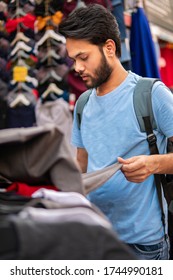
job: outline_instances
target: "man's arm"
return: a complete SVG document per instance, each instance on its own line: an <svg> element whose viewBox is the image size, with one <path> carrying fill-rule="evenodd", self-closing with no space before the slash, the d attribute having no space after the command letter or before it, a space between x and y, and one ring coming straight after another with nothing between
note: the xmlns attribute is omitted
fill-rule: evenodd
<svg viewBox="0 0 173 280"><path fill-rule="evenodd" d="M125 176L127 180L133 182L138 183L142 182L147 179L150 175L155 174L173 174L173 153L169 153L167 154L161 155L155 154L157 155L151 155L147 156L145 155L130 157L132 158L126 159L118 158L119 163L122 163L123 165L121 169ZM173 142L173 138L172 136L169 140Z"/></svg>
<svg viewBox="0 0 173 280"><path fill-rule="evenodd" d="M87 169L88 161L88 155L87 151L83 148L77 148L77 162L78 162L82 173L86 173Z"/></svg>

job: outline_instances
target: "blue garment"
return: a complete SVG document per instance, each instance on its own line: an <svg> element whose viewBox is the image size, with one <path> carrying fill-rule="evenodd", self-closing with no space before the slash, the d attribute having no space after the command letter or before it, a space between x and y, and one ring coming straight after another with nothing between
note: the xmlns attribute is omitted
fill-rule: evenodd
<svg viewBox="0 0 173 280"><path fill-rule="evenodd" d="M119 27L121 40L123 40L127 37L126 34L126 28L124 20L124 4L122 0L118 1L117 0L115 1L115 0L110 2L112 2L112 13L115 17L118 23L118 25Z"/></svg>
<svg viewBox="0 0 173 280"><path fill-rule="evenodd" d="M145 133L140 132L133 105L133 92L139 76L129 71L127 78L114 90L103 96L97 96L94 89L84 109L82 117L81 130L79 130L76 121L75 110L72 137L72 142L75 146L85 148L88 153L88 171L98 170L110 165L117 161L118 156L126 158L138 155L149 155L150 153ZM103 186L89 194L89 199L100 208L112 223L120 238L127 243L135 243L147 245L154 244L160 241L164 233L161 220L161 212L154 180L154 176L151 176L141 184L128 182L121 171L118 171L113 177L106 182ZM157 138L160 153L165 153L166 147L166 139L165 135L169 137L173 136L173 97L162 83L159 82L154 85L152 97L154 113L159 130L155 131ZM166 213L166 203L164 199L164 207Z"/></svg>
<svg viewBox="0 0 173 280"><path fill-rule="evenodd" d="M130 36L130 46L132 65L133 72L134 72L139 75L146 77L151 77L160 78L160 74L156 55L156 52L149 25L148 20L144 12L143 8L137 8L137 11L132 13L132 20Z"/></svg>
<svg viewBox="0 0 173 280"><path fill-rule="evenodd" d="M146 260L168 260L169 258L169 248L170 250L169 239L167 235L166 240L164 236L161 241L159 243L151 245L144 245L132 244L134 245L129 244L130 248L132 249L139 259Z"/></svg>

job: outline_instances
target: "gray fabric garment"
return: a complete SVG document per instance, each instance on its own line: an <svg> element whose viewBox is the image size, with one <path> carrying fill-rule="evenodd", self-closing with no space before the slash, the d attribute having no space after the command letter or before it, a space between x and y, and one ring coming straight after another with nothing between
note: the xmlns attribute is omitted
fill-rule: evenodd
<svg viewBox="0 0 173 280"><path fill-rule="evenodd" d="M46 222L47 224L55 222L57 223L66 222L78 222L83 223L89 225L98 225L102 226L106 228L112 228L111 224L110 223L104 216L100 215L93 210L92 207L85 207L83 206L79 207L75 206L77 207L62 208L56 209L45 209L30 207L25 207L19 214L20 218L24 220L26 219L30 219L30 217L33 221L42 222Z"/></svg>
<svg viewBox="0 0 173 280"><path fill-rule="evenodd" d="M0 259L24 259L55 260L98 260L103 259L112 260L110 259L121 260L136 259L135 255L132 252L122 241L120 241L116 233L112 230L96 225L89 225L82 223L75 222L57 223L38 223L29 218L25 221L18 216L14 216L10 218L16 231L17 241L19 246L17 251L7 253L0 256Z"/></svg>
<svg viewBox="0 0 173 280"><path fill-rule="evenodd" d="M122 164L118 163L114 163L116 164L112 164L112 165L100 170L94 172L84 173L82 174L82 178L85 190L86 195L87 194L92 191L96 189L102 185L116 173L122 166Z"/></svg>
<svg viewBox="0 0 173 280"><path fill-rule="evenodd" d="M26 183L30 185L42 185L51 184L63 191L72 191L84 194L84 190L82 182L81 174L76 164L70 148L63 133L53 124L48 124L46 125L37 127L25 128L5 129L0 131L0 174L11 181L18 181Z"/></svg>
<svg viewBox="0 0 173 280"><path fill-rule="evenodd" d="M33 207L37 208L50 209L56 209L63 208L63 206L59 203L46 199L40 198L35 198L31 199L29 202L28 201L25 205L20 211L25 207Z"/></svg>
<svg viewBox="0 0 173 280"><path fill-rule="evenodd" d="M73 153L70 147L67 143L66 138L62 132L53 124L46 124L48 125L28 128L5 129L0 131L0 151L1 155L0 160L0 174L11 181L17 181L24 182L31 185L37 184L41 185L48 184L52 184L63 191L71 191L88 194L91 191L99 187L103 184L121 168L121 164L117 163L98 171L82 174L82 176L76 165L73 157Z"/></svg>
<svg viewBox="0 0 173 280"><path fill-rule="evenodd" d="M69 105L68 104L63 98L60 98L54 101L48 101L44 103L41 103L41 100L38 100L37 104L35 108L36 120L37 125L42 125L46 124L51 123L55 124L60 131L64 134L67 139L68 143L73 151L74 152L75 151L74 147L72 147L70 143L72 126L72 115L69 109Z"/></svg>

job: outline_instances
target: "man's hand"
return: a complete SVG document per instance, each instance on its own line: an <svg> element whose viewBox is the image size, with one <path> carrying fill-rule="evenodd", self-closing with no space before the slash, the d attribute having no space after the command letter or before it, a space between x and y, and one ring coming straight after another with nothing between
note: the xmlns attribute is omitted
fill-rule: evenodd
<svg viewBox="0 0 173 280"><path fill-rule="evenodd" d="M132 157L128 159L124 159L120 157L118 157L118 159L119 163L123 164L122 168L121 169L123 173L127 180L131 182L140 183L147 179L149 176L155 173L157 173L158 167L159 165L157 160L157 156L150 156L140 155L142 156L138 156Z"/></svg>

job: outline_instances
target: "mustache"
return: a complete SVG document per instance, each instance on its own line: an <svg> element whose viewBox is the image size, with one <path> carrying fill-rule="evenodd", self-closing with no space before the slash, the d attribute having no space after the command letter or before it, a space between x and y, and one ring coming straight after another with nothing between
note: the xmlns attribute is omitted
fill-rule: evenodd
<svg viewBox="0 0 173 280"><path fill-rule="evenodd" d="M80 71L78 72L79 76L82 76L84 72L82 71Z"/></svg>

